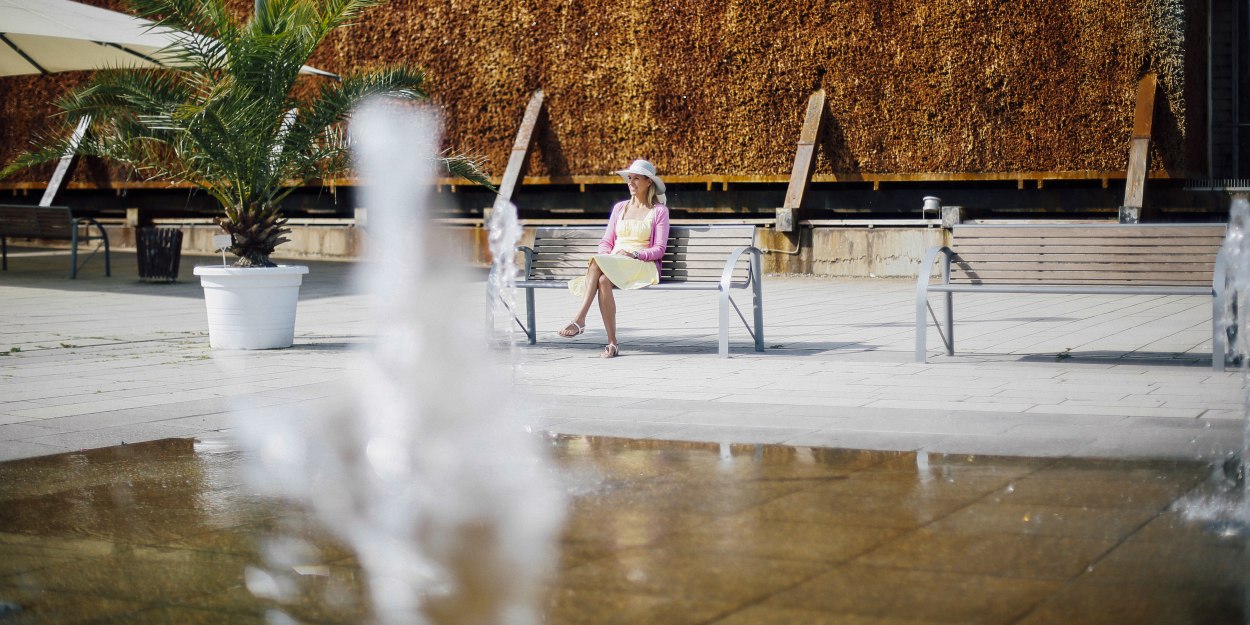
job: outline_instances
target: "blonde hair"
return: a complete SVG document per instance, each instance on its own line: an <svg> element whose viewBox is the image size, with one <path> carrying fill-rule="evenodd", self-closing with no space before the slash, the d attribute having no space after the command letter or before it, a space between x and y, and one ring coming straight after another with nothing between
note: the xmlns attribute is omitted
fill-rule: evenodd
<svg viewBox="0 0 1250 625"><path fill-rule="evenodd" d="M649 179L648 191L647 193L648 197L647 202L648 206L653 206L657 203L657 199L658 195L656 191L656 185L654 181Z"/></svg>

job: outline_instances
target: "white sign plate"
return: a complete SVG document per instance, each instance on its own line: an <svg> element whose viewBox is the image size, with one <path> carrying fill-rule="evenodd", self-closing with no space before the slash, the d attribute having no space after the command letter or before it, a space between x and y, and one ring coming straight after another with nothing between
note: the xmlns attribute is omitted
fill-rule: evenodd
<svg viewBox="0 0 1250 625"><path fill-rule="evenodd" d="M225 234L221 235L214 235L212 239L212 243L215 250L224 250L230 248L232 245L232 236L229 234Z"/></svg>

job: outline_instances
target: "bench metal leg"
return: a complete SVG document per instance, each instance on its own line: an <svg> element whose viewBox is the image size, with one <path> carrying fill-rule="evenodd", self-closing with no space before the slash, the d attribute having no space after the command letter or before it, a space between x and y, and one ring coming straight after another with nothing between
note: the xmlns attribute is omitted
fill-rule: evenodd
<svg viewBox="0 0 1250 625"><path fill-rule="evenodd" d="M762 304L763 297L762 290L762 262L759 254L753 254L751 260L753 276L753 299L755 351L760 352L764 351L763 319Z"/></svg>
<svg viewBox="0 0 1250 625"><path fill-rule="evenodd" d="M0 259L2 259L1 263L3 267L3 270L7 271L7 241L5 237L0 237Z"/></svg>
<svg viewBox="0 0 1250 625"><path fill-rule="evenodd" d="M78 268L77 257L78 259L78 227L76 223L71 225L71 264L70 279L76 279L76 276Z"/></svg>
<svg viewBox="0 0 1250 625"><path fill-rule="evenodd" d="M729 308L731 305L729 291L722 289L719 293L719 345L718 352L720 357L725 358L729 356L728 339Z"/></svg>
<svg viewBox="0 0 1250 625"><path fill-rule="evenodd" d="M945 316L944 321L947 352L948 356L954 356L954 350L955 338L953 332L953 293L945 292Z"/></svg>
<svg viewBox="0 0 1250 625"><path fill-rule="evenodd" d="M915 353L914 360L918 363L925 363L927 360L927 291L919 289L916 300L915 335Z"/></svg>
<svg viewBox="0 0 1250 625"><path fill-rule="evenodd" d="M526 295L527 321L526 331L529 344L536 345L536 323L535 296L533 287L525 289Z"/></svg>
<svg viewBox="0 0 1250 625"><path fill-rule="evenodd" d="M103 227L92 218L77 218L71 221L71 267L70 278L75 279L79 268L78 257L79 233L80 226L93 227L99 232L99 236L91 236L89 230L83 242L98 240L102 242L102 246L105 253L105 277L111 277L111 262L110 247L107 233ZM96 246L82 263L84 266L99 251L101 246Z"/></svg>
<svg viewBox="0 0 1250 625"><path fill-rule="evenodd" d="M926 290L920 290L917 295L916 308L916 319L915 334L916 338L915 351L915 362L922 363L927 362L927 328L929 308L928 301L928 294ZM943 341L948 356L954 356L953 311L953 292L944 292L945 310L940 321L934 312L934 322Z"/></svg>

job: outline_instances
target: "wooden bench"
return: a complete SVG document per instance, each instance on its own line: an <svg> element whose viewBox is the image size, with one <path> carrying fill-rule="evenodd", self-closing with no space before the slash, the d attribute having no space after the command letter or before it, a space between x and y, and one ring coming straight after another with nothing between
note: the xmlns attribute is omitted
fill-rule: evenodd
<svg viewBox="0 0 1250 625"><path fill-rule="evenodd" d="M1220 372L1224 369L1227 337L1220 323L1225 282L1223 263L1219 251L1225 232L1225 224L1070 224L1062 225L956 225L953 230L951 247L930 247L921 265L917 284L915 361L926 362L926 312L932 314L949 356L954 354L953 297L955 293L1196 295L1212 297L1213 368ZM945 295L945 316L940 324L928 303L928 294L936 292ZM932 266L941 255L941 282L932 283Z"/></svg>
<svg viewBox="0 0 1250 625"><path fill-rule="evenodd" d="M98 240L102 242L105 255L105 276L111 276L108 238L104 229L95 219L74 216L69 207L42 207L30 205L20 205L0 204L0 264L7 272L7 238L20 238L66 240L71 241L71 258L70 279L76 278L79 269L93 257L99 246L79 265L78 260L78 243ZM91 235L89 226L93 226L99 234ZM87 232L79 232L85 228Z"/></svg>
<svg viewBox="0 0 1250 625"><path fill-rule="evenodd" d="M720 225L687 226L675 225L670 227L670 235L665 255L661 262L660 282L639 291L704 291L717 293L719 298L719 356L728 357L729 308L733 307L753 338L756 352L764 350L763 333L761 251L754 246L754 226ZM517 248L525 254L524 277L516 283L517 288L525 289L527 323L518 322L526 333L530 344L536 344L535 305L534 290L542 288L566 289L568 281L585 276L589 256L598 253L598 245L603 233L603 227L538 227L533 246ZM753 289L753 324L749 323L731 297L731 289Z"/></svg>

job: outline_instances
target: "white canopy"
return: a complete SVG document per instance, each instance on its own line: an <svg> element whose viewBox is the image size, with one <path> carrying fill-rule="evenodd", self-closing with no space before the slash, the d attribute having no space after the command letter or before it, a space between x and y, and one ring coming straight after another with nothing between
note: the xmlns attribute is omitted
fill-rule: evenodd
<svg viewBox="0 0 1250 625"><path fill-rule="evenodd" d="M136 17L67 0L0 0L0 76L8 76L122 67L151 67L161 65L157 52L177 41L177 31L161 28L151 29L152 23ZM333 74L305 66L303 72L329 76Z"/></svg>

